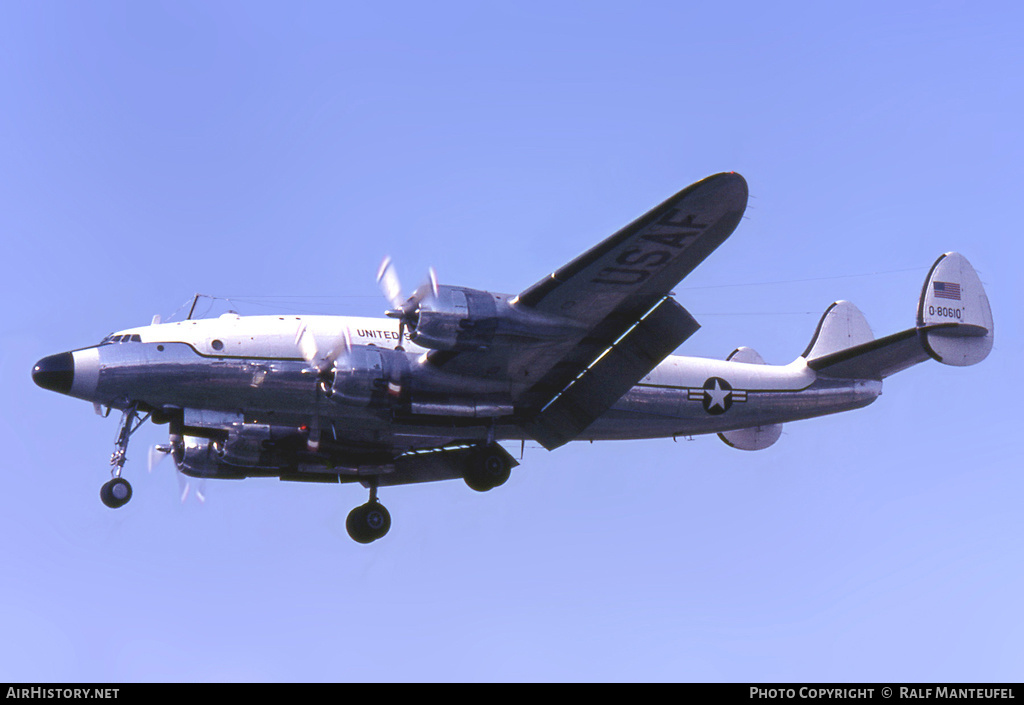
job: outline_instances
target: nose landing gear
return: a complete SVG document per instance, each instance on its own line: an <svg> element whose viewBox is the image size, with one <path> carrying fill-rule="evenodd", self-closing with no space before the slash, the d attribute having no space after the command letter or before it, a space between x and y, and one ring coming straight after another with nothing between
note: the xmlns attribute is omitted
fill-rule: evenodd
<svg viewBox="0 0 1024 705"><path fill-rule="evenodd" d="M137 403L132 403L124 411L119 425L119 429L114 451L111 456L111 471L112 479L101 487L100 496L102 502L108 507L116 509L124 505L131 499L132 493L131 485L120 475L127 459L126 452L130 436L148 419L149 415L139 418Z"/></svg>

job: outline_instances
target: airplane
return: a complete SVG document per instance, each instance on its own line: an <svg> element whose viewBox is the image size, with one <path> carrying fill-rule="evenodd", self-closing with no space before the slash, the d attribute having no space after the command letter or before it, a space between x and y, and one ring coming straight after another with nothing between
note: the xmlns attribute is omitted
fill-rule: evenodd
<svg viewBox="0 0 1024 705"><path fill-rule="evenodd" d="M734 449L761 450L778 441L784 423L865 407L880 395L885 377L929 359L956 366L975 365L987 356L993 345L993 319L982 283L967 259L955 251L942 254L932 265L921 292L914 327L876 340L863 314L851 302L837 301L826 310L804 352L788 365L768 365L754 349L739 346L724 361L671 354L701 326L672 295L672 289L732 234L746 211L748 188L744 177L732 172L713 175L689 186L516 296L439 284L435 274L405 298L391 259L385 258L376 279L390 305L385 318L310 315L238 316L159 322L112 333L97 344L42 358L31 371L37 386L94 403L97 413L122 412L108 481L101 487L101 500L111 509L125 505L133 493L122 473L130 436L147 420L169 426L169 443L157 449L172 456L181 474L201 478L277 477L282 480L362 484L370 499L350 512L345 524L352 539L367 545L390 530L391 516L377 498L380 487L462 478L473 491L488 491L504 484L519 461L499 443L532 440L551 451L573 440L646 439L715 434Z"/></svg>

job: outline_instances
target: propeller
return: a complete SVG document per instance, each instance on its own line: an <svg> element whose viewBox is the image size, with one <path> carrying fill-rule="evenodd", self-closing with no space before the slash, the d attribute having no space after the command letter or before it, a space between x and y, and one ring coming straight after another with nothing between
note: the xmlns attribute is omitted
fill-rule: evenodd
<svg viewBox="0 0 1024 705"><path fill-rule="evenodd" d="M177 474L180 493L180 500L183 505L186 502L190 493L192 479L185 475L179 471ZM195 497L201 504L205 503L206 498L204 492L206 480L202 477L194 493Z"/></svg>
<svg viewBox="0 0 1024 705"><path fill-rule="evenodd" d="M396 269L390 256L385 256L379 268L377 276L377 282L384 296L394 310L399 310L403 301L400 283Z"/></svg>
<svg viewBox="0 0 1024 705"><path fill-rule="evenodd" d="M428 269L427 281L417 288L408 299L404 298L395 266L390 256L385 256L379 268L377 276L377 282L385 298L392 308L385 312L387 316L399 319L399 341L396 349L402 350L402 342L405 330L415 327L418 311L423 302L438 297L438 280L434 267Z"/></svg>
<svg viewBox="0 0 1024 705"><path fill-rule="evenodd" d="M154 469L160 465L164 458L172 452L172 448L171 444L154 444L149 449L147 460L147 472L152 473Z"/></svg>
<svg viewBox="0 0 1024 705"><path fill-rule="evenodd" d="M347 355L351 352L352 345L350 334L347 327L343 328L341 334L334 338L326 348L321 347L313 334L304 323L298 330L296 336L296 343L309 366L305 371L316 375L314 411L307 442L310 451L315 452L319 449L321 422L320 424L320 395L330 396L336 361L342 354Z"/></svg>
<svg viewBox="0 0 1024 705"><path fill-rule="evenodd" d="M321 348L312 331L311 332L304 322L297 332L295 342L299 347L303 357L310 366L306 371L316 374L321 385L328 381L337 359L342 354L348 354L352 347L350 334L347 327L325 348ZM330 385L326 384L324 391L329 390Z"/></svg>
<svg viewBox="0 0 1024 705"><path fill-rule="evenodd" d="M150 473L160 465L166 457L173 453L173 444L155 444L150 447L147 460L147 471ZM192 491L191 486L192 479L176 468L176 474L179 487L180 500L183 505ZM201 503L205 503L205 479L201 479L194 493L197 500Z"/></svg>

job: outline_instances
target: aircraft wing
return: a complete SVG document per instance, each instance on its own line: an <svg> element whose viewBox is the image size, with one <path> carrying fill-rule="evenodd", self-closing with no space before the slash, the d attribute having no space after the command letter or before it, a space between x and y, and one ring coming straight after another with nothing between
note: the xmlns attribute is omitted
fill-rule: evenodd
<svg viewBox="0 0 1024 705"><path fill-rule="evenodd" d="M481 375L483 370L503 369L510 381L513 400L531 435L549 449L575 438L700 326L669 294L673 288L731 234L744 214L748 195L746 180L736 173L720 173L691 185L521 293L512 302L514 306L551 318L571 321L578 333L553 340L507 345L483 352L432 352L427 359L446 371Z"/></svg>

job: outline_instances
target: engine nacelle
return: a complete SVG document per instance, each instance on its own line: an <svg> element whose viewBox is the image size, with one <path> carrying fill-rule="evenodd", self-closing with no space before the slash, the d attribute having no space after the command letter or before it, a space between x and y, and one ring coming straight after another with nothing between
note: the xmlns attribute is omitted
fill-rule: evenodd
<svg viewBox="0 0 1024 705"><path fill-rule="evenodd" d="M251 423L233 424L226 439L214 441L212 448L218 459L231 465L250 467L254 466L275 467L287 463L287 458L283 456L288 452L305 446L305 437L293 427Z"/></svg>
<svg viewBox="0 0 1024 705"><path fill-rule="evenodd" d="M407 321L410 340L421 346L439 350L481 350L490 346L498 327L499 312L498 303L501 298L489 292L450 286L438 286L437 295L423 300ZM507 310L507 306L502 305L502 310Z"/></svg>
<svg viewBox="0 0 1024 705"><path fill-rule="evenodd" d="M214 441L208 438L185 435L172 440L174 448L173 454L177 467L183 474L193 477L201 477L225 479L239 479L248 475L239 468L224 465L220 460Z"/></svg>
<svg viewBox="0 0 1024 705"><path fill-rule="evenodd" d="M305 448L307 440L300 430L293 427L250 423L235 423L228 428L226 435L214 439L194 436L172 436L172 452L179 469L185 474L196 477L237 478L255 475L276 474L276 470L291 464L297 450Z"/></svg>
<svg viewBox="0 0 1024 705"><path fill-rule="evenodd" d="M338 358L335 364L330 390L330 399L340 405L360 408L387 405L389 396L389 385L395 386L405 376L408 366L408 361L404 354L398 351L370 346L358 346Z"/></svg>

